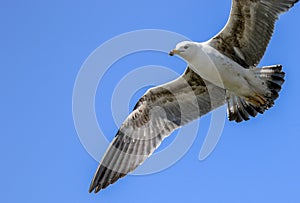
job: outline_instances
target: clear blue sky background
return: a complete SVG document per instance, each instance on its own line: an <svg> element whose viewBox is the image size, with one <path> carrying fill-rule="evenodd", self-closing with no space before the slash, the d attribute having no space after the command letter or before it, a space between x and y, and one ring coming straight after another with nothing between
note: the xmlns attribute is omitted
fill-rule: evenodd
<svg viewBox="0 0 300 203"><path fill-rule="evenodd" d="M107 40L122 33L139 29L164 29L182 34L196 41L206 40L218 32L226 22L230 7L230 0L222 1L198 1L194 0L178 1L140 1L136 0L126 1L60 1L56 0L48 1L1 1L0 5L0 71L1 112L0 116L1 134L0 150L1 164L0 202L28 202L32 203L45 202L106 202L206 202L210 203L231 202L245 202L300 202L300 159L299 86L300 8L297 4L290 12L282 16L276 27L276 32L261 63L266 65L282 63L287 74L286 82L275 107L268 111L263 115L244 123L238 124L226 122L222 137L217 147L211 156L204 161L198 161L198 154L207 130L205 123L209 116L203 119L203 128L189 152L171 168L156 174L144 176L128 176L96 195L88 193L88 188L97 164L83 148L77 136L72 117L72 92L76 76L82 64L92 51ZM174 65L173 69L179 73L183 72L185 64L164 54L152 59L149 53L144 59L138 57L123 62L123 75L138 65L165 64L169 61ZM100 120L108 139L112 139L117 129L109 112L105 111L104 119ZM100 113L102 106L99 101L97 108ZM112 89L107 87L107 94L111 94ZM118 72L117 68L111 70Z"/></svg>

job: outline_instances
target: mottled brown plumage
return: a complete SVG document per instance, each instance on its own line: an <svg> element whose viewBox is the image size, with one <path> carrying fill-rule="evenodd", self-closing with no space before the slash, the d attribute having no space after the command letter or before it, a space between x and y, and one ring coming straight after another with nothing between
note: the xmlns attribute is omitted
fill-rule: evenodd
<svg viewBox="0 0 300 203"><path fill-rule="evenodd" d="M224 89L217 87L210 83L204 81L203 79L188 67L182 76L175 80L166 84L150 89L137 103L133 111L124 122L101 161L90 187L90 193L94 190L96 192L106 187L133 170L142 163L144 162L147 157L151 155L156 148L160 145L161 141L173 131L179 127L209 112L213 109L225 104L225 93Z"/></svg>
<svg viewBox="0 0 300 203"><path fill-rule="evenodd" d="M209 43L210 45L218 50L222 53L246 68L257 65L263 56L274 31L275 22L281 13L285 12L295 4L299 0L233 0L229 19L226 25L221 32L211 39Z"/></svg>

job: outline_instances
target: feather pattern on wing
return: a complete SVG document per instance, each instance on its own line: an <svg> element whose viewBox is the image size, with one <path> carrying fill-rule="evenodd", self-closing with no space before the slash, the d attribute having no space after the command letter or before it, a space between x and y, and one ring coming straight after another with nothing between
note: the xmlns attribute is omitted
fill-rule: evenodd
<svg viewBox="0 0 300 203"><path fill-rule="evenodd" d="M189 68L188 68L182 76L175 80L166 84L150 89L137 103L133 111L123 123L101 161L90 186L90 193L94 190L97 192L132 171L137 167L144 162L146 158L152 154L155 149L159 146L163 139L176 129L185 124L207 113L213 109L225 104L225 90L215 86L213 84L206 82L199 76Z"/></svg>
<svg viewBox="0 0 300 203"><path fill-rule="evenodd" d="M210 45L245 68L249 68L251 66L256 66L263 56L274 31L274 25L280 14L287 11L299 0L232 0L232 5L229 19L223 30L209 41Z"/></svg>

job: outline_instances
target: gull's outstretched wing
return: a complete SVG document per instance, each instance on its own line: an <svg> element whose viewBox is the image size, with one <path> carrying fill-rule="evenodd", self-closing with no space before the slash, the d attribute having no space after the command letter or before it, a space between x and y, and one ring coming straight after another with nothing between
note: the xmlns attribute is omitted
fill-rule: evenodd
<svg viewBox="0 0 300 203"><path fill-rule="evenodd" d="M227 56L246 68L257 65L263 56L274 30L274 25L280 14L285 12L295 4L299 0L232 0L232 6L229 19L223 30L209 41L209 44L223 54Z"/></svg>
<svg viewBox="0 0 300 203"><path fill-rule="evenodd" d="M145 161L161 143L163 139L176 129L185 124L209 112L213 109L225 104L225 90L203 81L201 77L188 68L182 76L175 80L166 84L150 89L138 102L132 113L129 115L120 128L117 134L110 145L102 159L91 183L89 191L93 191L97 192L102 189L113 183L133 170Z"/></svg>

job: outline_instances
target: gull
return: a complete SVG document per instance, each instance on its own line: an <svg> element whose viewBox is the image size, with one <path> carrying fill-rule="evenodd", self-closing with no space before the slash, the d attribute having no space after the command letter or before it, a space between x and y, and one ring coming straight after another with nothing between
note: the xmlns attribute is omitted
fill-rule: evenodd
<svg viewBox="0 0 300 203"><path fill-rule="evenodd" d="M285 75L280 65L257 67L266 50L274 30L275 23L281 14L289 10L299 0L233 0L229 19L224 28L215 36L209 40L201 43L189 41L180 42L169 54L172 56L177 55L184 59L188 65L184 73L178 78L168 83L149 89L137 103L132 112L122 124L103 157L92 180L89 191L96 193L123 177L135 169L147 159L161 143L163 139L182 126L206 114L217 107L227 104L227 112L229 121L242 122L263 113L274 105L274 101L278 98Z"/></svg>

